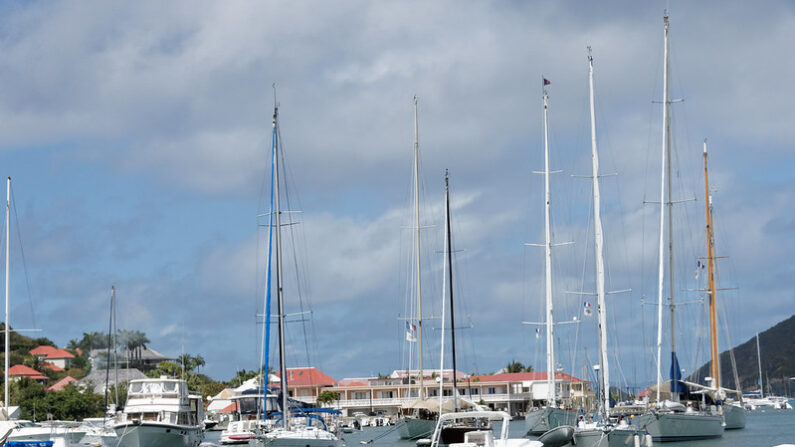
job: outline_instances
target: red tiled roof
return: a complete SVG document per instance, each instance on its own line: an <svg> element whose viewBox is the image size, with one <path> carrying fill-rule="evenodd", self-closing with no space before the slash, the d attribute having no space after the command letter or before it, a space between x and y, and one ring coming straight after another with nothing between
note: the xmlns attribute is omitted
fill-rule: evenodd
<svg viewBox="0 0 795 447"><path fill-rule="evenodd" d="M40 356L44 356L44 358L51 359L74 358L74 355L67 351L66 350L53 347L52 346L42 345L31 350L29 354Z"/></svg>
<svg viewBox="0 0 795 447"><path fill-rule="evenodd" d="M42 362L43 368L56 372L62 372L65 370L53 364L48 362Z"/></svg>
<svg viewBox="0 0 795 447"><path fill-rule="evenodd" d="M219 411L221 413L231 413L237 409L237 403L235 402L233 402Z"/></svg>
<svg viewBox="0 0 795 447"><path fill-rule="evenodd" d="M55 384L48 388L46 389L49 391L62 391L68 385L71 383L77 382L77 379L74 378L70 376L66 376L66 377L62 379Z"/></svg>
<svg viewBox="0 0 795 447"><path fill-rule="evenodd" d="M344 387L358 387L367 386L368 384L364 382L358 381L352 381L350 382L340 383L339 386Z"/></svg>
<svg viewBox="0 0 795 447"><path fill-rule="evenodd" d="M32 379L47 379L47 377L43 375L39 372L31 368L24 365L15 365L9 368L9 377L13 376L17 376L28 377Z"/></svg>
<svg viewBox="0 0 795 447"><path fill-rule="evenodd" d="M545 381L547 378L547 372L523 372L521 373L503 373L491 375L475 376L471 377L473 382L476 379L481 382L493 382L516 381ZM556 372L555 375L556 380L565 380L573 382L583 382L583 380L561 372Z"/></svg>
<svg viewBox="0 0 795 447"><path fill-rule="evenodd" d="M35 355L47 355L54 351L58 350L58 348L52 346L46 345L41 345L29 351L30 354Z"/></svg>
<svg viewBox="0 0 795 447"><path fill-rule="evenodd" d="M56 350L52 352L47 354L45 358L48 359L64 359L68 358L70 359L75 357L73 354L63 349L56 349Z"/></svg>
<svg viewBox="0 0 795 447"><path fill-rule="evenodd" d="M314 367L310 367L306 368L287 368L287 380L288 386L332 386L336 385L336 381L332 378Z"/></svg>

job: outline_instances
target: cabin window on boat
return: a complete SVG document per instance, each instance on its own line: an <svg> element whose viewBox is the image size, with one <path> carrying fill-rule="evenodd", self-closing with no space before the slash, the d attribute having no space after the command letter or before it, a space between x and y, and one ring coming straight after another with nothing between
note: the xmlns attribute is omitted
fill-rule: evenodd
<svg viewBox="0 0 795 447"><path fill-rule="evenodd" d="M159 419L159 413L157 412L143 412L142 415L141 420L146 421L158 421Z"/></svg>
<svg viewBox="0 0 795 447"><path fill-rule="evenodd" d="M257 409L257 397L252 397L250 398L244 398L238 400L239 412L243 414L256 413Z"/></svg>

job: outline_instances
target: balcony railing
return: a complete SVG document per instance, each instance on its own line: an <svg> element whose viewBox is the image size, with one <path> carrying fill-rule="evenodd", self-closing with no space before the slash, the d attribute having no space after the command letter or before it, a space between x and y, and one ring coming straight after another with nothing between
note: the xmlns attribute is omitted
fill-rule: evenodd
<svg viewBox="0 0 795 447"><path fill-rule="evenodd" d="M404 398L343 399L332 402L330 406L337 409L348 408L390 407L399 407L412 402L416 400L416 397L402 397ZM477 402L482 401L486 403L505 402L519 402L527 400L531 397L530 393L517 393L513 394L486 394L467 396L459 396ZM306 403L312 404L316 404L316 397L312 396L300 396L294 398ZM446 399L452 396L445 396Z"/></svg>

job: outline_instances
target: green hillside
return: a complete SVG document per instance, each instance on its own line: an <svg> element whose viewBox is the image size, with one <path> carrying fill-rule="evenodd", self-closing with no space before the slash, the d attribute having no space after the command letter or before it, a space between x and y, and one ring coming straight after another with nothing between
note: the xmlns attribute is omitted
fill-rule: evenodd
<svg viewBox="0 0 795 447"><path fill-rule="evenodd" d="M762 358L762 372L767 394L769 387L774 394L785 395L791 393L789 379L795 376L795 315L758 334ZM757 338L753 337L733 349L735 357L742 390L747 391L758 389L758 361L756 343ZM735 388L729 351L725 351L720 355L722 386L729 388ZM707 362L696 371L690 378L703 383L703 378L710 375L709 369L711 362Z"/></svg>

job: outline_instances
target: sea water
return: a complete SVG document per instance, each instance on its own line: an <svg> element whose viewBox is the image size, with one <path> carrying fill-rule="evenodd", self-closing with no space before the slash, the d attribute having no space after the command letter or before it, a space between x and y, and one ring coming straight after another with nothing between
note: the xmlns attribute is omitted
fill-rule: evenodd
<svg viewBox="0 0 795 447"><path fill-rule="evenodd" d="M746 428L737 430L727 430L721 438L700 441L656 443L657 447L661 445L675 447L770 447L782 444L795 444L795 410L772 410L747 413ZM361 446L363 442L372 447L415 447L415 441L401 440L397 431L393 425L385 427L366 427L362 430L344 434L345 443L347 447ZM525 427L523 419L510 422L510 437L519 438L524 435ZM205 439L205 445L215 444L220 445L220 432L207 432ZM499 434L499 422L494 427Z"/></svg>

